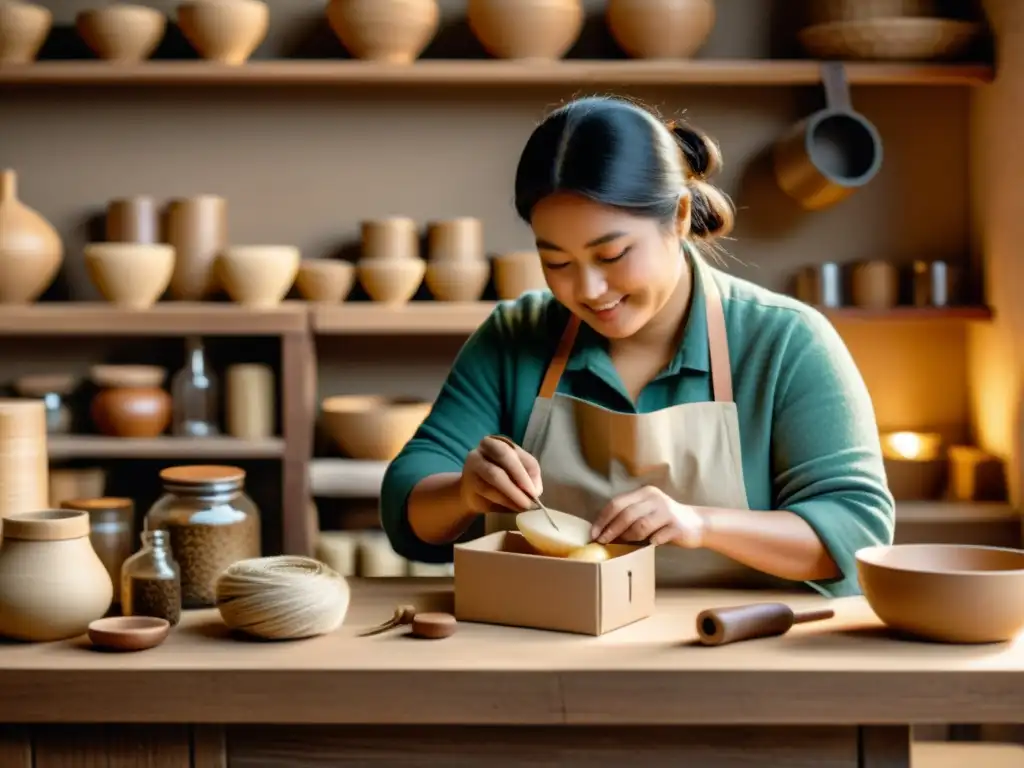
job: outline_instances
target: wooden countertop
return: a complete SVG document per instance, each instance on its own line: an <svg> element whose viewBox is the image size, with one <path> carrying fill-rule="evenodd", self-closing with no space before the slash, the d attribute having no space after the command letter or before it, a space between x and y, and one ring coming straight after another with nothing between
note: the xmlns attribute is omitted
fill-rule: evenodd
<svg viewBox="0 0 1024 768"><path fill-rule="evenodd" d="M824 724L936 722L1016 722L1024 711L1024 641L996 646L950 646L890 639L861 597L834 600L835 619L796 628L785 636L714 648L695 645L694 618L701 609L779 598L796 607L825 605L823 597L708 591L660 592L656 616L600 638L468 623L453 637L442 641L414 640L398 631L365 639L355 633L386 619L398 603L415 603L421 609L450 610L450 579L353 581L353 602L343 628L330 636L295 642L271 643L237 640L228 634L215 610L189 612L162 647L132 655L93 651L86 637L51 644L0 644L0 722L422 723L483 724L693 724L697 723Z"/></svg>

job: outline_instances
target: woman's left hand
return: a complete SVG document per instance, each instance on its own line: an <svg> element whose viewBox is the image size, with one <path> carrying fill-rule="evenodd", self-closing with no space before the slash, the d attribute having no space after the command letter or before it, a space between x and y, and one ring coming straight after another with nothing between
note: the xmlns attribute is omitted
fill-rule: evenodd
<svg viewBox="0 0 1024 768"><path fill-rule="evenodd" d="M629 542L647 541L656 545L671 543L684 548L698 548L702 546L704 530L704 519L696 509L673 500L662 491L654 486L646 486L634 491L620 495L607 504L597 517L592 527L592 538L603 545L619 539Z"/></svg>

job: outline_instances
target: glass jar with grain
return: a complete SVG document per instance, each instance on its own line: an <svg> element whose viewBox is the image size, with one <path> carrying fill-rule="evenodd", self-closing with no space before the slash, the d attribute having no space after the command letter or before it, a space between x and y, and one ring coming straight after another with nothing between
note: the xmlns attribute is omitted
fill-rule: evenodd
<svg viewBox="0 0 1024 768"><path fill-rule="evenodd" d="M120 574L122 613L126 616L146 616L166 619L173 626L179 622L181 611L181 590L180 569L171 552L168 533L164 529L142 532L142 548L124 562Z"/></svg>
<svg viewBox="0 0 1024 768"><path fill-rule="evenodd" d="M183 609L214 606L216 579L225 569L239 560L258 557L261 553L261 524L259 509L244 491L245 472L238 467L198 465L171 467L163 470L160 475L165 491L146 515L146 530L167 530L173 556L180 566Z"/></svg>

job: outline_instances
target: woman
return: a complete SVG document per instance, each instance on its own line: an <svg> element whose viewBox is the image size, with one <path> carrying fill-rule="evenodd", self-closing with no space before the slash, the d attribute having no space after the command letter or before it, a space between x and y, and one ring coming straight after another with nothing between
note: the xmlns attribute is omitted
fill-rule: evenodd
<svg viewBox="0 0 1024 768"><path fill-rule="evenodd" d="M520 158L515 184L516 212L532 227L550 293L532 292L499 306L463 347L426 421L386 472L382 490L382 521L395 551L417 562L451 562L454 541L482 534L484 516L492 528L514 528L514 513L531 508L530 493L548 505L592 520L595 540L656 543L659 585L808 585L831 597L858 593L854 551L893 540L894 505L886 483L872 404L860 374L838 334L821 314L801 303L711 268L698 247L729 232L734 214L725 196L705 181L721 165L717 146L692 128L662 122L639 105L615 98L586 98L558 108L535 129ZM510 436L521 448L511 448L491 435Z"/></svg>

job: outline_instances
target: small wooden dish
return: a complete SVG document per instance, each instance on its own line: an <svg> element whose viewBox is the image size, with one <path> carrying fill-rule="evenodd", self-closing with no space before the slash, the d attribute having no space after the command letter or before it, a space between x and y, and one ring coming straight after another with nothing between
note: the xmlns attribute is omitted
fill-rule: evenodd
<svg viewBox="0 0 1024 768"><path fill-rule="evenodd" d="M88 635L94 646L108 650L126 652L145 650L158 646L167 638L171 624L163 618L139 616L128 617L111 617L95 620L88 625Z"/></svg>

